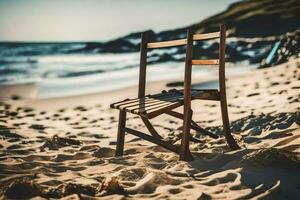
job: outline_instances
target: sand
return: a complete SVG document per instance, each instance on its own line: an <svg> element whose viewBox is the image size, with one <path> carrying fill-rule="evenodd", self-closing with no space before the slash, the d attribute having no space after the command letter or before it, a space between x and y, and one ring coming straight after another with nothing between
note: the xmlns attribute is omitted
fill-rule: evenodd
<svg viewBox="0 0 300 200"><path fill-rule="evenodd" d="M37 99L32 96L15 100L3 98L0 107L0 198L38 198L94 199L300 199L300 110L299 106L300 92L300 58L272 68L253 71L243 75L228 77L227 87L229 110L232 132L242 149L235 151L229 150L222 135L220 107L217 102L203 101L193 102L194 118L199 125L219 135L217 140L193 131L191 134L203 142L191 143L190 147L196 159L191 162L179 161L177 155L165 149L130 135L126 135L125 152L124 157L114 157L118 116L118 111L109 109L109 103L135 96L137 88L133 87L111 92L52 99ZM180 120L164 115L152 121L156 129L175 144L179 144L180 128L183 124ZM128 115L128 127L136 128L142 131L146 131L140 119L134 115ZM148 93L162 89L165 83L157 81L148 89Z"/></svg>

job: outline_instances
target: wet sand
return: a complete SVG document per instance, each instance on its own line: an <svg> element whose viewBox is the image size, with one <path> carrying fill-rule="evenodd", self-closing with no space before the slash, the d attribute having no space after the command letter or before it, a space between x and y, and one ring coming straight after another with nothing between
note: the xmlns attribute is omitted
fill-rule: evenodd
<svg viewBox="0 0 300 200"><path fill-rule="evenodd" d="M218 102L206 101L194 101L192 106L194 111L194 120L204 128L218 135L219 139L213 139L192 130L191 134L203 142L189 144L196 159L191 162L179 161L177 155L163 148L126 134L125 153L124 157L114 157L118 119L118 112L109 108L110 103L130 97L136 97L137 87L132 87L116 91L71 97L48 99L25 98L16 100L3 99L0 108L0 185L2 198L29 198L37 196L44 198L54 198L119 199L284 199L298 199L300 195L300 103L300 58L272 68L257 70L240 76L228 77L227 88L228 106L232 132L242 149L235 151L229 151L222 134L220 108ZM156 130L175 144L179 144L179 137L182 121L165 115L152 120ZM136 115L128 115L128 126L146 132L141 120ZM148 89L147 94L163 90L166 83L157 81Z"/></svg>

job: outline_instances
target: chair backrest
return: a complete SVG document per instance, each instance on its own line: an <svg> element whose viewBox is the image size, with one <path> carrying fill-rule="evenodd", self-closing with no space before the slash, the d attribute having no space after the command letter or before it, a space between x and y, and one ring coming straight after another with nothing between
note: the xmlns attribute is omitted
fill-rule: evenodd
<svg viewBox="0 0 300 200"><path fill-rule="evenodd" d="M148 34L143 32L140 48L140 63L139 82L139 86L138 97L144 97L145 95L146 74L147 56L147 49L165 48L169 47L182 46L186 45L185 72L185 81L184 79L185 90L190 90L191 86L191 67L194 65L219 65L219 85L220 93L225 93L225 51L226 29L224 25L220 25L220 31L216 32L200 34L194 34L189 29L187 32L187 38L168 41L155 42L151 42ZM207 40L211 39L215 39L220 37L219 52L219 59L198 60L194 60L192 57L193 53L193 42L196 41Z"/></svg>
<svg viewBox="0 0 300 200"><path fill-rule="evenodd" d="M220 25L220 31L211 33L203 34L197 34L193 35L189 30L187 38L188 40L190 39L191 40L190 44L187 40L187 49L191 49L191 55L190 53L189 55L187 50L186 59L186 65L192 65L190 66L197 65L218 65L219 67L219 88L221 97L223 100L223 96L226 100L226 90L225 79L226 81L225 74L225 60L226 40L226 29L225 25ZM196 60L192 58L193 46L193 41L215 39L219 37L219 57L214 59L200 60Z"/></svg>

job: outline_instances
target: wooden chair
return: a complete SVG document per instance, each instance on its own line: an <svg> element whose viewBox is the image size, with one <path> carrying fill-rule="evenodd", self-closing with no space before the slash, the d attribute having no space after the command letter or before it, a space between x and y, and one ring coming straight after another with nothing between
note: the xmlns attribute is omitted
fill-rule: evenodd
<svg viewBox="0 0 300 200"><path fill-rule="evenodd" d="M215 138L219 137L205 130L196 124L192 119L191 100L207 100L220 101L224 134L229 147L234 150L240 148L230 133L230 125L228 116L226 96L225 77L225 45L226 33L225 26L221 24L219 32L215 32L203 34L193 34L188 30L186 39L182 39L170 41L156 42L150 42L148 35L144 32L142 35L140 55L139 85L138 92L138 98L130 99L126 99L122 101L111 104L111 108L119 109L119 121L117 137L116 152L116 156L123 155L125 132L136 136L161 146L180 155L180 160L191 160L192 158L189 148L189 140L196 142L200 141L190 136L190 128ZM157 94L145 96L147 53L148 49L182 46L186 45L185 73L184 76L184 90L176 90L174 89ZM183 132L181 140L181 146L177 147L170 143L163 140L163 139L153 127L149 120L162 114L166 114L183 120ZM219 65L219 90L215 89L191 89L191 82L192 65ZM193 48L193 41L206 40L220 38L219 53L219 59L209 60L192 60ZM126 112L139 115L151 135L126 127ZM184 105L183 114L172 110Z"/></svg>

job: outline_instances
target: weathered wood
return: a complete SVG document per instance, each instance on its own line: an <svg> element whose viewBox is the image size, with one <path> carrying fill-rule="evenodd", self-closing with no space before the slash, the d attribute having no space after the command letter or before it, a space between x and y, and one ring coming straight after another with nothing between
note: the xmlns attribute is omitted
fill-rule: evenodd
<svg viewBox="0 0 300 200"><path fill-rule="evenodd" d="M142 38L140 46L140 58L139 83L138 97L140 98L145 96L146 77L146 73L147 57L147 43L149 39L147 32L145 32L142 34Z"/></svg>
<svg viewBox="0 0 300 200"><path fill-rule="evenodd" d="M151 135L157 138L162 139L162 138L155 129L150 122L149 119L145 118L146 117L141 117L141 118L149 132L150 132Z"/></svg>
<svg viewBox="0 0 300 200"><path fill-rule="evenodd" d="M134 102L129 104L125 104L117 107L120 109L128 109L132 110L146 108L148 106L152 105L156 105L166 103L176 102L176 101L180 100L180 96L174 94L165 97L155 98L146 98L145 100L139 101Z"/></svg>
<svg viewBox="0 0 300 200"><path fill-rule="evenodd" d="M125 99L121 101L120 101L110 104L110 108L116 108L116 105L121 104L128 101L130 101L132 100L128 98L126 99Z"/></svg>
<svg viewBox="0 0 300 200"><path fill-rule="evenodd" d="M167 102L172 102L181 101L183 98L183 90L176 90L176 93L173 89L172 91L167 92L149 96L145 97L146 98L131 99L113 104L111 104L111 108L116 108L121 110L125 110L130 112L133 110L141 109L145 109L147 107L151 105L151 106L164 104ZM219 95L219 91L215 89L192 89L192 100L196 99L207 100L220 100ZM164 95L159 95L162 94Z"/></svg>
<svg viewBox="0 0 300 200"><path fill-rule="evenodd" d="M185 65L184 86L184 111L183 130L181 144L180 156L180 160L185 160L185 161L189 159L189 155L190 153L189 148L190 128L192 112L191 107L191 85L192 67L191 62L192 58L193 40L193 36L190 30L188 30L187 33L187 45L186 52Z"/></svg>
<svg viewBox="0 0 300 200"><path fill-rule="evenodd" d="M150 101L144 100L142 97L142 101L138 103L122 105L121 106L117 106L117 109L121 110L142 116L143 116L150 119L155 116L157 116L161 114L167 110L173 109L182 105L183 103L183 99L182 95L178 93L179 94L176 93L177 96L173 96L171 100L171 96L167 97L170 99L165 99L161 101L160 100L156 101Z"/></svg>
<svg viewBox="0 0 300 200"><path fill-rule="evenodd" d="M128 109L126 108L135 109L137 107L143 107L143 105L149 105L159 103L161 103L165 101L151 98L142 98L137 101L132 102L123 104L116 107L119 109Z"/></svg>
<svg viewBox="0 0 300 200"><path fill-rule="evenodd" d="M225 59L226 39L226 29L224 25L221 25L220 28L221 33L220 42L219 54L220 58L219 69L219 78L220 98L221 111L222 115L223 127L224 134L228 144L231 149L235 150L240 148L236 142L231 134L230 129L230 124L228 114L227 106L226 89L226 85L225 80L226 82L225 75Z"/></svg>
<svg viewBox="0 0 300 200"><path fill-rule="evenodd" d="M206 135L215 139L219 138L218 136L208 131L207 131L199 126L196 122L192 120L191 123L191 128L198 132L202 133L202 134Z"/></svg>
<svg viewBox="0 0 300 200"><path fill-rule="evenodd" d="M143 101L144 98L146 102L147 101L164 100L177 95L179 94L171 93L159 93L161 94L152 95L148 95L144 97L131 99L124 100L116 103L111 104L111 107L119 109L120 108L129 104L139 104L139 102Z"/></svg>
<svg viewBox="0 0 300 200"><path fill-rule="evenodd" d="M184 115L181 113L171 110L172 111L166 111L166 115L167 114L176 118L183 120L184 119Z"/></svg>
<svg viewBox="0 0 300 200"><path fill-rule="evenodd" d="M191 142L198 143L204 143L204 141L202 141L194 137L192 137L191 134L189 139Z"/></svg>
<svg viewBox="0 0 300 200"><path fill-rule="evenodd" d="M215 139L219 138L218 137L218 136L208 131L207 131L199 126L195 121L191 120L191 129L192 129L201 133L205 135L207 135ZM184 119L184 115L175 111L174 111L170 110L172 111L168 111L165 113L172 116L183 120ZM191 137L190 138L191 140Z"/></svg>
<svg viewBox="0 0 300 200"><path fill-rule="evenodd" d="M163 48L170 47L179 46L186 45L186 39L179 39L177 40L168 41L156 42L152 42L147 44L147 48L149 49L158 48Z"/></svg>
<svg viewBox="0 0 300 200"><path fill-rule="evenodd" d="M149 49L158 48L162 48L178 46L186 45L187 43L187 39L179 39L177 40L166 41L156 42L152 42L147 44L147 48ZM220 32L213 32L211 33L197 34L193 35L193 39L194 41L205 40L212 39L220 37Z"/></svg>
<svg viewBox="0 0 300 200"><path fill-rule="evenodd" d="M210 39L219 38L220 36L220 32L212 32L212 33L196 34L193 35L193 40L195 41L202 40L206 40Z"/></svg>
<svg viewBox="0 0 300 200"><path fill-rule="evenodd" d="M139 107L132 109L128 109L134 113L142 113L147 112L153 110L157 110L161 108L163 108L167 106L175 104L172 102L166 102L162 101L158 103L157 103L144 106Z"/></svg>
<svg viewBox="0 0 300 200"><path fill-rule="evenodd" d="M164 113L169 110L172 110L183 105L183 101L180 101L162 108L155 110L150 111L152 112L146 111L148 112L141 113L141 115L146 117L150 119L151 119L160 115Z"/></svg>
<svg viewBox="0 0 300 200"><path fill-rule="evenodd" d="M170 104L171 103L167 101L163 101L159 100L158 101L152 102L146 102L142 104L137 105L132 107L128 107L124 108L127 110L131 110L135 113L136 112L142 112L146 111L146 110L154 107L158 107Z"/></svg>
<svg viewBox="0 0 300 200"><path fill-rule="evenodd" d="M124 128L125 130L126 120L126 112L122 111L119 111L119 119L118 130L117 137L116 150L115 155L118 156L122 156L123 154L124 146L125 132Z"/></svg>
<svg viewBox="0 0 300 200"><path fill-rule="evenodd" d="M155 105L157 104L151 105L150 105L146 107L143 108L143 106L140 110L139 108L135 109L132 110L134 114L135 113L144 113L149 112L154 110L158 110L165 107L172 105L177 104L177 102L162 102L162 103Z"/></svg>
<svg viewBox="0 0 300 200"><path fill-rule="evenodd" d="M134 135L148 141L161 146L165 148L178 154L179 154L179 148L173 145L162 140L146 134L142 132L133 129L127 128L125 128L125 131L130 134Z"/></svg>
<svg viewBox="0 0 300 200"><path fill-rule="evenodd" d="M222 119L224 128L224 132L227 142L232 149L238 149L239 147L230 133L230 126L227 107L225 77L225 43L226 33L225 26L222 25L219 32L193 35L189 30L186 39L158 42L153 42L149 43L149 39L146 33L142 34L140 62L139 83L138 98L124 100L110 105L113 108L120 109L118 130L116 155L123 155L125 132L135 135L179 154L180 160L191 160L192 158L189 148L189 141L202 142L198 139L191 137L190 132L191 128L214 138L219 137L202 128L195 122L192 119L191 101L196 99L205 100L217 100L221 102ZM167 92L145 96L146 76L147 54L147 48L160 48L176 46L187 45L185 65L184 86L184 90L170 90ZM165 113L183 120L183 128L181 144L179 148L162 140L160 136L149 120L162 114ZM192 65L219 65L219 83L220 91L216 90L206 89L199 90L191 88ZM193 48L193 41L211 39L220 37L219 59L203 60L192 60ZM126 127L126 112L128 112L139 115L151 135L146 134ZM173 111L176 108L184 105L184 110L183 114Z"/></svg>
<svg viewBox="0 0 300 200"><path fill-rule="evenodd" d="M211 59L209 60L192 60L192 65L217 65L219 64L219 60L217 59Z"/></svg>
<svg viewBox="0 0 300 200"><path fill-rule="evenodd" d="M178 92L170 91L169 92L165 92L152 95L148 95L144 97L138 98L128 99L111 104L111 107L119 109L120 107L127 106L129 104L135 104L135 103L139 104L139 102L144 101L143 98L145 101L160 100L164 100L173 99L173 97L177 97L179 95Z"/></svg>
<svg viewBox="0 0 300 200"><path fill-rule="evenodd" d="M121 106L128 104L134 103L140 101L141 98L136 98L132 99L128 99L120 102L117 102L110 105L113 106L115 108L119 108ZM146 96L145 98L147 98Z"/></svg>

